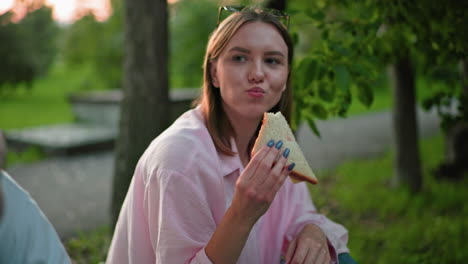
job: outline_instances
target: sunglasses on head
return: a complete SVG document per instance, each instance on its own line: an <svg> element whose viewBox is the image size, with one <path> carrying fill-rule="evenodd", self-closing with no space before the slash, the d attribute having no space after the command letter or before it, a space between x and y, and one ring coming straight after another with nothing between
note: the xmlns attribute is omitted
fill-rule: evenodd
<svg viewBox="0 0 468 264"><path fill-rule="evenodd" d="M288 14L282 11L274 9L255 7L244 6L238 5L231 5L227 6L223 6L219 7L217 23L217 27L225 17L223 19L222 16L223 11L226 11L232 13L249 11L264 12L268 13L278 18L288 30L289 26L289 22L290 18Z"/></svg>

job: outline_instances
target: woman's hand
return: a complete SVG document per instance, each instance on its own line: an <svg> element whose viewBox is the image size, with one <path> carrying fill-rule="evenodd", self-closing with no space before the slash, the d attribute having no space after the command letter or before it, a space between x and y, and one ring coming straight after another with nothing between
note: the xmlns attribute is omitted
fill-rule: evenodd
<svg viewBox="0 0 468 264"><path fill-rule="evenodd" d="M297 264L329 264L331 261L330 252L329 254L327 239L324 233L320 228L313 224L307 224L303 229L297 236L294 240L291 241L288 247L286 255L286 263Z"/></svg>
<svg viewBox="0 0 468 264"><path fill-rule="evenodd" d="M234 211L236 215L247 221L247 224L252 225L267 211L277 192L284 182L287 177L289 172L295 166L292 164L287 166L287 159L290 149L280 150L283 144L281 140L276 143L272 140L266 145L260 151L256 153L237 180L234 197L230 209ZM280 158L276 161L278 156Z"/></svg>
<svg viewBox="0 0 468 264"><path fill-rule="evenodd" d="M236 263L247 240L250 232L252 228L259 218L267 211L277 192L288 175L288 167L291 171L294 165L286 166L287 158L289 154L289 149L281 151L282 143L278 142L277 144L272 140L258 152L253 157L237 180L233 200L231 205L224 216L207 245L205 251L209 259L214 263Z"/></svg>

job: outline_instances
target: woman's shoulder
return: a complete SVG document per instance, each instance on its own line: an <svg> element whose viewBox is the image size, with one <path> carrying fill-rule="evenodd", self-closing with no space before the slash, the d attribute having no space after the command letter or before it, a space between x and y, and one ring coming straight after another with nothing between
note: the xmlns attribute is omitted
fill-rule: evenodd
<svg viewBox="0 0 468 264"><path fill-rule="evenodd" d="M200 110L197 108L188 111L180 117L167 129L156 138L152 142L143 155L141 160L146 168L152 171L158 169L162 169L169 170L184 174L208 163L212 162L216 159L217 153L215 146L207 129L202 115Z"/></svg>

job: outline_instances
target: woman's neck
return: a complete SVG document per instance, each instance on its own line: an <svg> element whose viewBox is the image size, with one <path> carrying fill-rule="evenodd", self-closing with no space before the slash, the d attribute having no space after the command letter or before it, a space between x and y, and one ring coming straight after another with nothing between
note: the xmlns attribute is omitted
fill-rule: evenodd
<svg viewBox="0 0 468 264"><path fill-rule="evenodd" d="M250 159L250 144L258 128L259 122L260 124L261 117L255 119L249 119L235 115L234 113L226 113L229 120L234 131L236 146L241 160L244 166L246 166Z"/></svg>

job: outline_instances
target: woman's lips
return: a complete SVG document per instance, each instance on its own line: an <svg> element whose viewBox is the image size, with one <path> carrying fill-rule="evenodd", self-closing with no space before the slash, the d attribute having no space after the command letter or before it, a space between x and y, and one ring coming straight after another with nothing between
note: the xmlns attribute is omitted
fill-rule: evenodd
<svg viewBox="0 0 468 264"><path fill-rule="evenodd" d="M262 88L254 87L256 88L252 88L246 91L249 95L255 98L259 98L263 96L264 96L265 92Z"/></svg>

